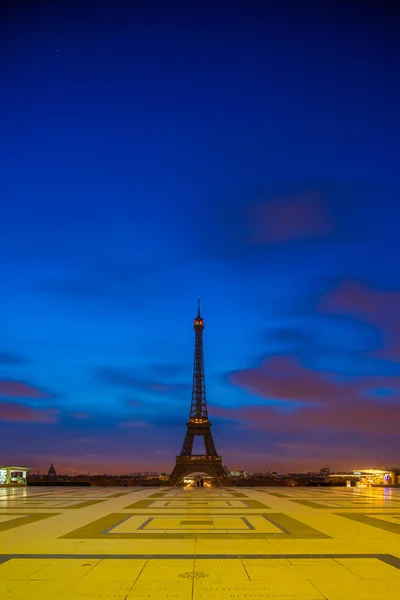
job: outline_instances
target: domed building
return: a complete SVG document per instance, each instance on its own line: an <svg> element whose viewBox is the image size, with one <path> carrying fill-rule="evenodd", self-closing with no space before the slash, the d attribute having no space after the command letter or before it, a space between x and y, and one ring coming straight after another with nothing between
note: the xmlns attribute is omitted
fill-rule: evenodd
<svg viewBox="0 0 400 600"><path fill-rule="evenodd" d="M52 463L48 471L47 479L51 481L56 479L56 471L53 465Z"/></svg>

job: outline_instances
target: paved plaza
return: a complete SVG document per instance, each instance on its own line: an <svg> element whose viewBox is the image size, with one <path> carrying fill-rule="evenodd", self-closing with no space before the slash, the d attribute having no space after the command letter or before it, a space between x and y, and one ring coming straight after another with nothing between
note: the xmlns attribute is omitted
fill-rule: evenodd
<svg viewBox="0 0 400 600"><path fill-rule="evenodd" d="M0 598L25 600L70 599L125 599L228 600L275 598L290 598L294 600L316 600L385 599L400 598L400 489L294 488L275 487L261 488L85 488L32 487L28 488L0 488Z"/></svg>

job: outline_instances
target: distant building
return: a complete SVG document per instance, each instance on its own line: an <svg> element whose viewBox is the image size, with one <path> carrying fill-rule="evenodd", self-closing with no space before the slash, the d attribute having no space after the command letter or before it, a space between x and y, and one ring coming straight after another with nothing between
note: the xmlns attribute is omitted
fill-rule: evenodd
<svg viewBox="0 0 400 600"><path fill-rule="evenodd" d="M247 472L243 470L230 470L228 473L229 477L245 477L247 476Z"/></svg>
<svg viewBox="0 0 400 600"><path fill-rule="evenodd" d="M329 476L330 472L330 468L328 467L324 467L322 468L321 468L319 473L320 475L325 477Z"/></svg>
<svg viewBox="0 0 400 600"><path fill-rule="evenodd" d="M339 483L345 481L349 481L356 485L360 485L361 487L373 485L395 485L399 483L397 471L381 469L360 469L345 473L331 473L329 476L329 480L333 483Z"/></svg>
<svg viewBox="0 0 400 600"><path fill-rule="evenodd" d="M57 475L56 476L56 471L52 463L48 471L47 478L49 481L53 481L55 480Z"/></svg>
<svg viewBox="0 0 400 600"><path fill-rule="evenodd" d="M29 469L28 467L6 466L0 466L0 486L12 486L27 485L27 472Z"/></svg>

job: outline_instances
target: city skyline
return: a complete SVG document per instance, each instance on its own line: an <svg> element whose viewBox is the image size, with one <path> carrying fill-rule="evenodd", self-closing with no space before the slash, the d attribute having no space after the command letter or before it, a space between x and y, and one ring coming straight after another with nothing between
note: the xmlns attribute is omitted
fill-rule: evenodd
<svg viewBox="0 0 400 600"><path fill-rule="evenodd" d="M400 296L398 223L400 216L397 140L400 132L398 13L383 1L380 6L343 3L327 4L322 15L316 2L306 7L283 1L279 6L211 6L149 9L122 2L118 11L109 3L43 3L41 8L10 6L0 23L0 47L7 59L0 66L7 92L0 98L0 119L5 141L2 151L0 265L0 452L2 464L21 464L45 471L53 462L59 472L100 472L171 471L180 449L190 408L196 302L201 297L204 320L205 375L209 415L218 452L231 468L256 471L301 472L329 464L337 471L400 464Z"/></svg>

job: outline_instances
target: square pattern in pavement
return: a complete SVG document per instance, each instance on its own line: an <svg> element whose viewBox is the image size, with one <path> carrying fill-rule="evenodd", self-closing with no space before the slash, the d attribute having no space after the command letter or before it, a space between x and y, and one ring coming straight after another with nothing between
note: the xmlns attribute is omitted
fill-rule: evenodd
<svg viewBox="0 0 400 600"><path fill-rule="evenodd" d="M60 488L53 486L48 488L0 488L0 598L9 600L54 599L166 599L185 600L289 598L296 600L400 599L400 489L294 488L170 488Z"/></svg>

